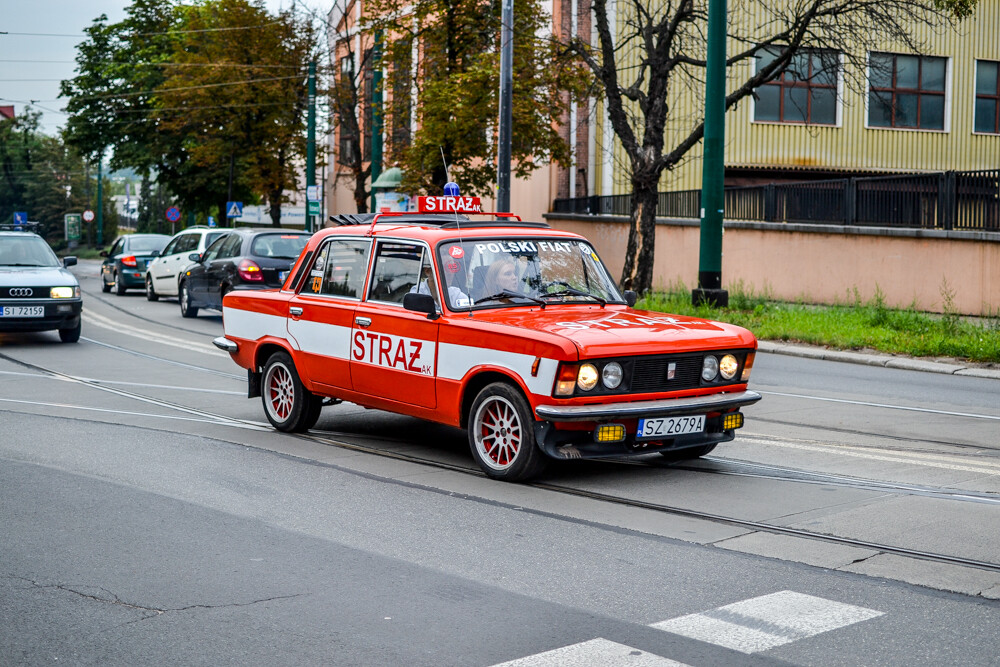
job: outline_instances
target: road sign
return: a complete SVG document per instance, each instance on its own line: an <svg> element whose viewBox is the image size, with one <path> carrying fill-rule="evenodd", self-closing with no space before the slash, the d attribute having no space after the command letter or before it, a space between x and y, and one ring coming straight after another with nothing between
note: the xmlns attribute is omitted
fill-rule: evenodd
<svg viewBox="0 0 1000 667"><path fill-rule="evenodd" d="M65 233L65 237L68 242L79 242L81 237L81 214L66 214L64 217Z"/></svg>
<svg viewBox="0 0 1000 667"><path fill-rule="evenodd" d="M166 209L165 214L166 219L171 222L176 222L181 218L181 213L178 207L173 206Z"/></svg>
<svg viewBox="0 0 1000 667"><path fill-rule="evenodd" d="M231 202L227 202L226 209L226 218L237 218L242 217L243 203L241 202L229 201Z"/></svg>
<svg viewBox="0 0 1000 667"><path fill-rule="evenodd" d="M88 223L94 221L95 217L95 214L93 210L88 209L83 212L82 217L83 221L88 222Z"/></svg>
<svg viewBox="0 0 1000 667"><path fill-rule="evenodd" d="M308 185L307 188L307 202L316 202L320 201L320 190L318 185Z"/></svg>
<svg viewBox="0 0 1000 667"><path fill-rule="evenodd" d="M307 201L307 215L319 215L321 212L321 203L318 201Z"/></svg>
<svg viewBox="0 0 1000 667"><path fill-rule="evenodd" d="M28 220L27 212L14 212L14 225L23 225L27 224Z"/></svg>
<svg viewBox="0 0 1000 667"><path fill-rule="evenodd" d="M214 216L209 215L208 217L207 215L208 225L210 227L216 227L216 222Z"/></svg>

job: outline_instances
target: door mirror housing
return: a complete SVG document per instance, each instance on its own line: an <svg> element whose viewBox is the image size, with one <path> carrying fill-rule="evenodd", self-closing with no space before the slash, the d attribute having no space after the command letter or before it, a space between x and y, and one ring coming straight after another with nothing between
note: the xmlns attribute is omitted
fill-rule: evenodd
<svg viewBox="0 0 1000 667"><path fill-rule="evenodd" d="M77 256L67 256L63 258L63 263L64 267L68 267L72 266L77 265Z"/></svg>
<svg viewBox="0 0 1000 667"><path fill-rule="evenodd" d="M416 312L426 313L428 319L433 320L439 317L433 297L427 294L411 293L406 293L403 298L403 307L408 310Z"/></svg>
<svg viewBox="0 0 1000 667"><path fill-rule="evenodd" d="M624 295L625 301L629 308L634 307L637 301L637 293L632 290L625 290Z"/></svg>
<svg viewBox="0 0 1000 667"><path fill-rule="evenodd" d="M151 257L159 257L161 253L160 252L159 250L153 250L150 254Z"/></svg>
<svg viewBox="0 0 1000 667"><path fill-rule="evenodd" d="M188 259L193 262L200 263L202 258L202 257L201 253L200 253L195 252L188 255Z"/></svg>

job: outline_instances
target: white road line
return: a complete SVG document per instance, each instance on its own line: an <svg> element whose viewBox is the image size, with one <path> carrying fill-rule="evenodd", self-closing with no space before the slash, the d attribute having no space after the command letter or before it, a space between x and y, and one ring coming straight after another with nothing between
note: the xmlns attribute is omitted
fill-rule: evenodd
<svg viewBox="0 0 1000 667"><path fill-rule="evenodd" d="M102 385L116 385L175 390L180 391L222 394L238 396L244 396L247 394L246 390L242 391L238 391L211 389L191 386L178 386L103 380L95 378L87 378L82 376L78 379L91 383ZM22 376L63 381L67 381L62 378L40 373L33 373L9 371L0 371L0 375L7 375Z"/></svg>
<svg viewBox="0 0 1000 667"><path fill-rule="evenodd" d="M1000 475L1000 464L987 461L971 461L967 458L921 453L899 453L877 449L856 447L849 445L839 445L819 443L807 444L749 435L742 436L752 443L827 454L877 461L881 461L988 475Z"/></svg>
<svg viewBox="0 0 1000 667"><path fill-rule="evenodd" d="M261 423L258 427L251 423L242 423L233 421L227 418L214 419L206 418L195 418L126 411L118 409L106 409L60 403L52 403L33 401L25 401L13 399L0 398L0 402L75 410L106 413L163 419L207 423L235 427L250 430L271 430Z"/></svg>
<svg viewBox="0 0 1000 667"><path fill-rule="evenodd" d="M628 667L687 667L683 664L655 654L644 652L637 649L601 638L572 645L498 664L492 667L595 667L609 665Z"/></svg>
<svg viewBox="0 0 1000 667"><path fill-rule="evenodd" d="M227 353L217 349L210 343L196 343L184 341L180 339L153 333L146 330L126 325L84 309L83 314L84 319L87 323L128 335L140 338L149 342L157 343L186 350L210 355L216 357Z"/></svg>
<svg viewBox="0 0 1000 667"><path fill-rule="evenodd" d="M778 392L773 392L756 389L760 394L796 398L855 405L935 414L966 417L1000 421L1000 416L939 410L906 406L842 399Z"/></svg>
<svg viewBox="0 0 1000 667"><path fill-rule="evenodd" d="M716 608L706 612L684 616L654 624L651 627L749 654L756 653L881 616L882 612L790 591L783 591Z"/></svg>

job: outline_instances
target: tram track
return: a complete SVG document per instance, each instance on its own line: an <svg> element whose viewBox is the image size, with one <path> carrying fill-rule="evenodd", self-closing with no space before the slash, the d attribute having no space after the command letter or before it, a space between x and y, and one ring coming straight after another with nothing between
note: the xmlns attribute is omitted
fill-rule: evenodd
<svg viewBox="0 0 1000 667"><path fill-rule="evenodd" d="M540 490L626 507L651 511L664 515L700 520L747 530L859 548L921 560L967 567L993 572L1000 572L1000 563L934 552L807 530L654 502L551 482L537 481L525 485ZM787 483L806 483L883 492L887 494L914 495L949 501L1000 504L1000 497L954 489L875 481L761 464L737 462L712 457L704 461L716 465L723 463L731 468L724 471L696 465L670 465L670 469L709 474L724 474L765 479ZM265 432L270 428L258 422L228 416L144 395L137 392L109 386L93 379L81 378L36 364L19 360L2 353L0 358L42 374L83 385L124 398L129 398L197 417L213 424ZM419 465L423 467L483 478L484 473L470 464L465 466L398 451L390 451L378 446L351 441L350 434L314 431L302 434L281 434L282 436ZM389 443L406 441L360 436L368 440L377 439ZM425 485L415 484L436 492L442 491ZM638 460L633 465L650 465ZM229 441L246 447L245 442Z"/></svg>

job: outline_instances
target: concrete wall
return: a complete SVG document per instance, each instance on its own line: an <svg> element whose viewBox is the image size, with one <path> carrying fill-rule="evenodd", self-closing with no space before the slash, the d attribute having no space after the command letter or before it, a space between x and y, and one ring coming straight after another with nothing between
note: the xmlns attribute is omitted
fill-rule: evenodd
<svg viewBox="0 0 1000 667"><path fill-rule="evenodd" d="M871 298L878 286L890 306L907 307L915 303L919 310L942 312L944 307L943 291L952 291L954 308L965 314L984 314L1000 310L1000 234L773 223L725 222L722 273L724 287L731 290L740 281L757 293L768 290L775 299L829 304L852 300L855 287L865 301ZM657 226L654 283L658 289L682 281L689 289L696 286L699 260L700 229L696 220L659 220ZM553 227L580 233L591 240L615 278L621 276L628 230L628 218L551 214L546 217Z"/></svg>

